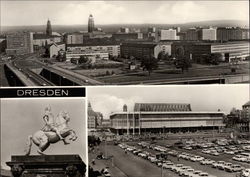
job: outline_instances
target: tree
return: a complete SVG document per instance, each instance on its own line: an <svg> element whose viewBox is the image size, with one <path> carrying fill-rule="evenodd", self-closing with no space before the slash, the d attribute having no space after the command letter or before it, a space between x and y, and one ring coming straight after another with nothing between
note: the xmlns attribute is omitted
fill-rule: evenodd
<svg viewBox="0 0 250 177"><path fill-rule="evenodd" d="M145 70L147 70L149 74L150 77L150 75L153 70L158 68L158 60L154 57L147 56L143 57L143 58L141 62L141 67L143 68L143 72Z"/></svg>
<svg viewBox="0 0 250 177"><path fill-rule="evenodd" d="M191 67L191 63L190 59L186 56L185 56L183 47L181 47L177 49L176 56L177 60L176 58L175 64L176 68L181 68L183 74L184 70L188 71L189 67Z"/></svg>
<svg viewBox="0 0 250 177"><path fill-rule="evenodd" d="M85 56L80 56L79 62L77 63L81 64L86 63L88 62L88 58Z"/></svg>
<svg viewBox="0 0 250 177"><path fill-rule="evenodd" d="M213 53L215 54L211 54L211 59L210 63L216 65L218 65L220 61L221 63L222 59L223 58L221 53Z"/></svg>

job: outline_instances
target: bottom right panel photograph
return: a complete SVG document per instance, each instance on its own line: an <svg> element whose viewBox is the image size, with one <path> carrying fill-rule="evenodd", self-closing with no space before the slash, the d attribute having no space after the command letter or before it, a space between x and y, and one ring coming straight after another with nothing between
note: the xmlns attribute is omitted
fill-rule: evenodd
<svg viewBox="0 0 250 177"><path fill-rule="evenodd" d="M106 177L177 177L181 176L188 177L250 177L250 110L249 85L243 84L241 85L214 85L168 86L126 86L88 87L88 145L89 177L105 176Z"/></svg>

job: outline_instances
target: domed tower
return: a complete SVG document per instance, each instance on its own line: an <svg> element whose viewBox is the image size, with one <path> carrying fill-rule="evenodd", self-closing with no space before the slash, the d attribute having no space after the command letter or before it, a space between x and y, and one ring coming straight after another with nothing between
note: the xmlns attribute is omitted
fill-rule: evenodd
<svg viewBox="0 0 250 177"><path fill-rule="evenodd" d="M52 29L50 20L48 18L46 30L46 35L52 35Z"/></svg>
<svg viewBox="0 0 250 177"><path fill-rule="evenodd" d="M128 108L127 110L127 105L125 103L123 107L123 112L127 112Z"/></svg>
<svg viewBox="0 0 250 177"><path fill-rule="evenodd" d="M94 31L94 19L92 15L92 14L89 15L88 24L88 32L90 33Z"/></svg>

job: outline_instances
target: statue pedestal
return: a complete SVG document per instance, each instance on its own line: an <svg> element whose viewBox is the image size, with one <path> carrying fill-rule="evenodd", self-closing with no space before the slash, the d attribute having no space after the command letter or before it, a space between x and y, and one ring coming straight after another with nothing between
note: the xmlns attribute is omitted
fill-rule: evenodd
<svg viewBox="0 0 250 177"><path fill-rule="evenodd" d="M30 156L11 156L11 160L10 162L6 162L7 165L11 167L11 171L13 176L16 177L81 177L85 176L86 166L79 155L34 155Z"/></svg>

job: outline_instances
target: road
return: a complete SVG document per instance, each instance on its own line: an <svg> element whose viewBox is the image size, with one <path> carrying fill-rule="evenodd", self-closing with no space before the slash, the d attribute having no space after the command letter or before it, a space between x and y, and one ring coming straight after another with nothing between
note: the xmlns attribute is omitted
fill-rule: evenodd
<svg viewBox="0 0 250 177"><path fill-rule="evenodd" d="M107 145L106 149L107 151L107 155L113 155L114 157L113 164L118 168L125 174L129 177L161 177L161 168L157 167L156 165L151 163L147 160L141 158L130 153L125 154L123 149L122 149L117 146L111 145ZM164 177L179 177L179 176L172 172L168 170L164 170ZM100 145L100 151L105 152L104 145ZM119 176L114 176L117 177Z"/></svg>
<svg viewBox="0 0 250 177"><path fill-rule="evenodd" d="M9 84L4 71L4 64L6 63L2 62L0 64L0 86L4 87L8 87L9 85Z"/></svg>

